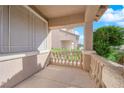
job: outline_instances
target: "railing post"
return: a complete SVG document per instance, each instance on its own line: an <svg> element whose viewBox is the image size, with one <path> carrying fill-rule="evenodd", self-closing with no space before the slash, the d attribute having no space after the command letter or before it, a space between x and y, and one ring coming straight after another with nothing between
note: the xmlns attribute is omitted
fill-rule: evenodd
<svg viewBox="0 0 124 93"><path fill-rule="evenodd" d="M91 57L92 54L97 52L93 51L84 50L83 52L82 50L83 58L83 68L84 70L89 72L90 70Z"/></svg>
<svg viewBox="0 0 124 93"><path fill-rule="evenodd" d="M80 66L82 70L83 68L83 55L82 50L80 56L81 56L80 60L81 58L80 62Z"/></svg>

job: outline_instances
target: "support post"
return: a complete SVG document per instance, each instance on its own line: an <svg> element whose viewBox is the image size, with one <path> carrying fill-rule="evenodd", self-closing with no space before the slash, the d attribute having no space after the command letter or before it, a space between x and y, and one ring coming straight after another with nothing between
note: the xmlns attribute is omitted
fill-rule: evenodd
<svg viewBox="0 0 124 93"><path fill-rule="evenodd" d="M84 51L82 52L83 54L83 69L86 71L90 71L91 55L93 52L94 54L93 47L93 23L91 20L90 22L86 22L85 25L84 38Z"/></svg>
<svg viewBox="0 0 124 93"><path fill-rule="evenodd" d="M84 50L92 50L93 48L93 22L86 22L85 25L84 38Z"/></svg>

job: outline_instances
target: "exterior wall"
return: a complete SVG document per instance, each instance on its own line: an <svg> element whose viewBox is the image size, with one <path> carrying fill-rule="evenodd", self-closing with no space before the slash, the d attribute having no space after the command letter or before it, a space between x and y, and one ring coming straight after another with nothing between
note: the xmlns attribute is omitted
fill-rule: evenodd
<svg viewBox="0 0 124 93"><path fill-rule="evenodd" d="M52 37L52 48L62 48L62 41L69 41L69 43L73 41L75 44L76 46L78 42L78 40L80 38L77 38L79 37L74 34L64 31L57 30L53 30L51 31Z"/></svg>
<svg viewBox="0 0 124 93"><path fill-rule="evenodd" d="M13 87L20 82L37 72L42 69L48 64L49 60L49 51L44 51L46 52L38 53L34 52L30 53L32 52L17 54L7 55L7 54L1 57L4 59L0 60L0 87Z"/></svg>
<svg viewBox="0 0 124 93"><path fill-rule="evenodd" d="M35 51L39 51L47 49L48 46L47 45L48 26L48 25L49 24L37 16L29 10L27 9L23 6L0 6L0 27L1 25L0 34L0 53L18 52L26 52Z"/></svg>
<svg viewBox="0 0 124 93"><path fill-rule="evenodd" d="M45 67L49 59L49 50L51 47L51 39L50 35L51 36L48 31L48 22L43 20L42 18L33 12L29 9L24 6L0 6L0 87L12 87L30 76Z"/></svg>
<svg viewBox="0 0 124 93"><path fill-rule="evenodd" d="M64 48L69 48L70 49L75 47L72 45L72 41L63 40L65 41L61 41L61 47Z"/></svg>

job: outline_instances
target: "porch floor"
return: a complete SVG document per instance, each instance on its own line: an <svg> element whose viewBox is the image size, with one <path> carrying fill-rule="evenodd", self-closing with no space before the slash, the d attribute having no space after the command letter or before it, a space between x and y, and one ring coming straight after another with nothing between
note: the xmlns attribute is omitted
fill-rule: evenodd
<svg viewBox="0 0 124 93"><path fill-rule="evenodd" d="M90 78L88 73L80 69L71 67L58 66L54 65L49 65L49 66L39 72L35 74L29 78L25 80L16 86L16 88L77 88L75 87L80 88L90 88L97 87L95 81Z"/></svg>

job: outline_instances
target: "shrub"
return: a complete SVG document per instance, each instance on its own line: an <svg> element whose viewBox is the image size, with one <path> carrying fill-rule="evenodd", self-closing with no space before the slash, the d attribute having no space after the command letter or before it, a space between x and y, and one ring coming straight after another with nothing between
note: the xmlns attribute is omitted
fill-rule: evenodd
<svg viewBox="0 0 124 93"><path fill-rule="evenodd" d="M108 59L112 60L113 61L118 61L120 57L119 53L117 51L114 47L119 46L123 44L124 44L124 28L123 28L116 26L106 26L99 28L94 32L93 37L93 47L96 52L100 55L107 58Z"/></svg>

